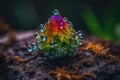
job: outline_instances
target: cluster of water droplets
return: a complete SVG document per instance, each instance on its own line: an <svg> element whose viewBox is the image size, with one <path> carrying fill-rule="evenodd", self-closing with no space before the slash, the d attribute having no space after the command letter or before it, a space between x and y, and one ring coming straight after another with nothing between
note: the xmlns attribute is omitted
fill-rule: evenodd
<svg viewBox="0 0 120 80"><path fill-rule="evenodd" d="M39 33L40 31L40 33L43 33L44 31L44 25L42 24L40 24L39 28L39 32L38 33L37 31L34 35L35 40L36 38L36 42L31 43L28 47L28 51L30 52L40 49L42 49L42 45L41 41L45 42L44 41L46 40L46 36L44 34L40 35Z"/></svg>
<svg viewBox="0 0 120 80"><path fill-rule="evenodd" d="M38 49L37 48L37 47L35 43L34 42L28 46L28 51L31 52Z"/></svg>
<svg viewBox="0 0 120 80"><path fill-rule="evenodd" d="M78 44L81 45L82 45L82 40L83 36L82 38L82 32L80 30L77 32L78 40Z"/></svg>

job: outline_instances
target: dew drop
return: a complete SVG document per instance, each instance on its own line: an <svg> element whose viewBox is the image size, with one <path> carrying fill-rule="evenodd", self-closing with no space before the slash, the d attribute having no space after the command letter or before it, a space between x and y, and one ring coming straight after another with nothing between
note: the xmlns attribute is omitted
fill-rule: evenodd
<svg viewBox="0 0 120 80"><path fill-rule="evenodd" d="M78 36L82 36L82 32L80 31L78 31Z"/></svg>
<svg viewBox="0 0 120 80"><path fill-rule="evenodd" d="M51 48L52 47L56 46L55 45L54 42L50 43Z"/></svg>
<svg viewBox="0 0 120 80"><path fill-rule="evenodd" d="M35 33L34 37L37 38L38 38L39 34L38 36L38 33Z"/></svg>
<svg viewBox="0 0 120 80"><path fill-rule="evenodd" d="M56 41L54 43L56 47L58 45L58 41Z"/></svg>
<svg viewBox="0 0 120 80"><path fill-rule="evenodd" d="M71 21L68 21L68 25L69 24L72 29L73 27L73 25Z"/></svg>
<svg viewBox="0 0 120 80"><path fill-rule="evenodd" d="M81 39L84 37L80 36L78 37Z"/></svg>
<svg viewBox="0 0 120 80"><path fill-rule="evenodd" d="M31 46L33 50L36 50L37 48L34 42L33 44L32 42Z"/></svg>
<svg viewBox="0 0 120 80"><path fill-rule="evenodd" d="M80 36L82 36L82 33L77 34Z"/></svg>
<svg viewBox="0 0 120 80"><path fill-rule="evenodd" d="M82 42L79 42L79 45L82 45Z"/></svg>
<svg viewBox="0 0 120 80"><path fill-rule="evenodd" d="M44 25L42 24L41 23L39 28L40 32L44 32Z"/></svg>
<svg viewBox="0 0 120 80"><path fill-rule="evenodd" d="M58 45L58 42L56 40L55 42L51 42L50 45L52 47L54 47Z"/></svg>
<svg viewBox="0 0 120 80"><path fill-rule="evenodd" d="M64 18L64 21L67 22L68 22L68 20L65 16Z"/></svg>
<svg viewBox="0 0 120 80"><path fill-rule="evenodd" d="M82 36L82 32L80 31L78 31L77 34L80 40L81 39L84 38Z"/></svg>
<svg viewBox="0 0 120 80"><path fill-rule="evenodd" d="M32 52L33 50L31 46L29 44L28 48L28 52Z"/></svg>
<svg viewBox="0 0 120 80"><path fill-rule="evenodd" d="M43 35L41 35L40 39L41 37L41 41L45 41L46 39L47 38Z"/></svg>
<svg viewBox="0 0 120 80"><path fill-rule="evenodd" d="M53 11L53 15L59 15L59 11L56 9Z"/></svg>

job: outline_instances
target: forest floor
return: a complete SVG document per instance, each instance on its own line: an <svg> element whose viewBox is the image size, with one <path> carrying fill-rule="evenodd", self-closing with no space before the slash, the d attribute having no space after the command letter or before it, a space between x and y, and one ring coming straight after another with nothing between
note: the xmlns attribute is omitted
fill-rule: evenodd
<svg viewBox="0 0 120 80"><path fill-rule="evenodd" d="M9 38L2 37L0 41L0 80L120 80L120 47L119 45L115 45L112 41L106 41L101 39L94 36L85 36L84 38L83 45L78 47L79 48L75 51L74 52L72 56L65 56L61 58L53 59L55 60L50 60L45 57L41 55L43 53L39 51L30 53L28 52L27 51L27 46L31 41L32 43L33 39L32 32L24 33L26 32L20 32L19 34L15 33L10 33L8 37ZM17 36L14 35L18 34L17 35Z"/></svg>

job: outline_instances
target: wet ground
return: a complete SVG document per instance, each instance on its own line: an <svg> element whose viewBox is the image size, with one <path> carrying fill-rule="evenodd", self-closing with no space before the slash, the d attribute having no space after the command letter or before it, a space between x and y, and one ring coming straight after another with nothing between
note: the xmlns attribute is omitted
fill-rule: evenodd
<svg viewBox="0 0 120 80"><path fill-rule="evenodd" d="M82 46L78 47L78 49L74 51L72 56L65 56L61 58L53 59L55 60L50 60L42 55L42 52L39 51L30 53L28 52L27 51L27 45L31 42L33 41L32 32L25 33L24 32L20 32L18 35L18 33L14 33L12 34L17 34L17 37L14 37L5 41L6 37L3 36L0 41L0 66L0 80L120 80L120 55L119 50L120 52L120 47L119 45L115 45L114 43L110 41L106 41L99 38L93 36L85 37L84 36L84 41ZM21 35L24 33L24 35L23 38Z"/></svg>

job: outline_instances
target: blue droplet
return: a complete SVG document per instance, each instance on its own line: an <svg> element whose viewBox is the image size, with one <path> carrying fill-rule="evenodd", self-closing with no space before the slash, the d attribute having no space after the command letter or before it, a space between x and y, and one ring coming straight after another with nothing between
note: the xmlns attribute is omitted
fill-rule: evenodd
<svg viewBox="0 0 120 80"><path fill-rule="evenodd" d="M44 25L42 24L40 24L39 28L40 32L44 32Z"/></svg>
<svg viewBox="0 0 120 80"><path fill-rule="evenodd" d="M41 35L40 39L41 37L41 41L45 41L46 39L47 38L43 35Z"/></svg>
<svg viewBox="0 0 120 80"><path fill-rule="evenodd" d="M39 34L38 36L38 33L35 33L34 37L37 38L38 38Z"/></svg>
<svg viewBox="0 0 120 80"><path fill-rule="evenodd" d="M80 31L78 31L78 36L82 36L82 32Z"/></svg>
<svg viewBox="0 0 120 80"><path fill-rule="evenodd" d="M28 52L32 52L33 50L31 46L29 44L28 48Z"/></svg>
<svg viewBox="0 0 120 80"><path fill-rule="evenodd" d="M31 46L33 50L36 50L37 48L34 42L33 44L32 42Z"/></svg>
<svg viewBox="0 0 120 80"><path fill-rule="evenodd" d="M82 45L82 42L80 40L79 45Z"/></svg>
<svg viewBox="0 0 120 80"><path fill-rule="evenodd" d="M64 21L67 22L68 22L68 20L65 16Z"/></svg>
<svg viewBox="0 0 120 80"><path fill-rule="evenodd" d="M80 36L78 37L81 39L84 37Z"/></svg>
<svg viewBox="0 0 120 80"><path fill-rule="evenodd" d="M53 15L59 15L59 11L56 9L53 11Z"/></svg>
<svg viewBox="0 0 120 80"><path fill-rule="evenodd" d="M55 45L54 42L50 43L51 48L52 47L56 46Z"/></svg>
<svg viewBox="0 0 120 80"><path fill-rule="evenodd" d="M82 33L83 32L79 31L77 33L79 39L80 39L84 38L82 37Z"/></svg>
<svg viewBox="0 0 120 80"><path fill-rule="evenodd" d="M82 36L82 33L77 34L80 36Z"/></svg>
<svg viewBox="0 0 120 80"><path fill-rule="evenodd" d="M68 25L69 24L72 29L73 27L73 25L71 21L68 21Z"/></svg>
<svg viewBox="0 0 120 80"><path fill-rule="evenodd" d="M57 46L58 44L57 40L56 42L55 40L54 45Z"/></svg>

